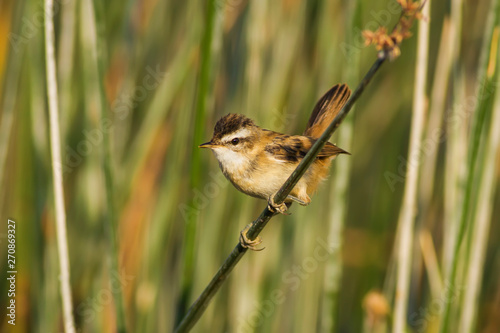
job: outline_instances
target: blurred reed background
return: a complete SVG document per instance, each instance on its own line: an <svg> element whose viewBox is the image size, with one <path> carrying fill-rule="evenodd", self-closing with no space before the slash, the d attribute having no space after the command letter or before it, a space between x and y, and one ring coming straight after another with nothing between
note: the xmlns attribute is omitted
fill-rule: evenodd
<svg viewBox="0 0 500 333"><path fill-rule="evenodd" d="M395 25L400 15L396 0L352 1L251 1L243 0L94 2L90 0L55 0L54 16L64 183L74 316L78 332L115 332L117 325L114 299L122 286L128 332L170 332L189 305L195 300L237 242L240 230L260 213L267 203L238 193L220 173L216 160L208 151L199 151L196 145L209 140L216 120L228 112L244 113L265 128L291 133L301 133L317 99L334 84L344 81L354 88L376 57L375 48L363 46L362 30ZM331 175L307 207L292 206L292 216L276 216L262 233L266 250L245 255L193 330L197 332L392 332L399 246L397 232L408 165L418 171L415 213L411 218L410 286L404 323L408 332L445 332L500 332L500 225L499 164L500 95L496 93L498 84L500 19L498 0L433 1L428 20L430 28L426 73L424 133L419 147L420 161L407 156L411 124L417 43L416 35L402 44L400 58L385 64L332 140L353 155L339 157L333 164ZM42 0L7 0L0 2L0 67L2 92L0 134L0 194L1 332L63 332L49 139ZM7 217L17 221L17 321L14 329L3 312L7 302ZM112 269L113 250L110 242L106 179L102 164L106 130L111 136L112 171L120 271ZM101 103L100 75L104 76L105 103Z"/></svg>

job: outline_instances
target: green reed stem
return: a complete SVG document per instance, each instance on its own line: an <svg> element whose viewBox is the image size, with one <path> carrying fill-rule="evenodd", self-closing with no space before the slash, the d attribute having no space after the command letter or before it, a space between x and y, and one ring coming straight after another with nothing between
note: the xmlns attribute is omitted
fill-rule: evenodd
<svg viewBox="0 0 500 333"><path fill-rule="evenodd" d="M75 329L70 280L70 267L67 234L66 223L66 218L62 169L61 146L59 119L59 112L58 93L56 69L54 25L53 20L54 4L52 0L45 0L44 14L45 26L44 32L45 36L47 93L49 113L50 137L52 164L52 170L54 193L57 242L57 247L59 259L60 281L60 290L62 301L64 329L66 333L74 333Z"/></svg>
<svg viewBox="0 0 500 333"><path fill-rule="evenodd" d="M486 117L495 86L494 77L486 74L489 61L491 42L494 27L500 24L500 0L493 0L491 3L491 8L486 27L486 31L481 52L481 59L478 72L478 83L477 106L475 110L470 139L467 172L467 179L464 196L464 199L460 216L457 239L454 245L451 262L451 270L448 278L451 288L456 289L459 253L469 225L471 206L471 198L475 182L477 159L480 147L480 144ZM445 302L444 310L440 328L441 333L449 332L451 321L450 315L452 302Z"/></svg>
<svg viewBox="0 0 500 333"><path fill-rule="evenodd" d="M333 185L331 189L330 199L332 205L329 211L329 220L328 243L339 245L331 250L333 251L325 266L324 287L324 293L322 306L321 325L321 331L326 332L335 332L339 327L338 319L339 303L343 270L343 263L342 259L344 228L347 213L349 184L351 175L351 169L352 159L348 158L336 160ZM361 18L362 6L361 1L352 1L347 4L347 9L349 16L346 26L345 41L355 40L355 31L361 27ZM343 73L347 83L359 81L359 76L361 49L357 49L348 55L345 54L348 63ZM349 151L352 146L353 128L353 118L351 117L346 119L338 134L338 141L342 143L342 147Z"/></svg>
<svg viewBox="0 0 500 333"><path fill-rule="evenodd" d="M206 3L206 14L204 31L204 35L201 44L200 60L201 60L196 107L194 118L193 147L191 163L190 184L191 188L199 188L202 166L200 162L200 152L197 146L202 143L202 139L204 135L204 122L206 110L206 106L209 90L212 59L212 46L214 35L217 7L215 0L208 0ZM181 293L177 307L177 315L179 316L186 311L192 290L194 269L198 214L190 214L186 224L183 251L184 249L183 271ZM176 323L181 319L178 316Z"/></svg>
<svg viewBox="0 0 500 333"><path fill-rule="evenodd" d="M415 165L420 165L421 155L421 141L423 136L426 110L425 102L426 98L426 86L428 66L429 23L422 20L419 23L417 54L412 118L411 122L410 139L408 155L409 160L412 156L415 164L408 164L407 171L407 179L405 185L403 200L399 218L399 236L397 252L398 256L396 288L396 293L393 318L393 330L396 332L404 332L406 328L407 311L410 288L411 272L411 265L413 254L414 227L417 205L417 198L419 170ZM431 0L427 0L426 6L423 7L422 14L426 17L430 17Z"/></svg>
<svg viewBox="0 0 500 333"><path fill-rule="evenodd" d="M111 151L110 130L103 130L102 165L104 171L107 213L107 224L109 240L109 244L111 249L111 257L110 278L115 274L119 274L119 243L117 234L118 226L115 197ZM94 16L95 38L94 53L97 69L99 98L100 100L100 118L103 119L110 117L109 106L107 101L104 83L105 46L103 40L105 28L102 10L102 2L94 0L92 5L94 10ZM114 292L116 311L116 318L117 332L126 333L125 309L123 291L120 285Z"/></svg>

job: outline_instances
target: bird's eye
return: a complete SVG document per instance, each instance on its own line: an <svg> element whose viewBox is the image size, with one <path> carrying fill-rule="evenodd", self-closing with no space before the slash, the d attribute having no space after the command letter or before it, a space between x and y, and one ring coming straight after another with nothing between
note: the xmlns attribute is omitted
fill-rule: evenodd
<svg viewBox="0 0 500 333"><path fill-rule="evenodd" d="M237 145L239 142L239 138L234 138L231 140L231 144L233 145Z"/></svg>

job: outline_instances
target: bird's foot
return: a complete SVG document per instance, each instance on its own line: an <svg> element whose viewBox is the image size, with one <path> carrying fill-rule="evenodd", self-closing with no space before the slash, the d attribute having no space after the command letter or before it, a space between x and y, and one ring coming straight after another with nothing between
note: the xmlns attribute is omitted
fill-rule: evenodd
<svg viewBox="0 0 500 333"><path fill-rule="evenodd" d="M286 212L288 208L288 207L284 202L280 204L279 205L274 202L274 198L275 194L274 194L270 196L268 200L268 210L274 213L279 213L285 215L291 215L291 214Z"/></svg>
<svg viewBox="0 0 500 333"><path fill-rule="evenodd" d="M256 239L252 240L251 240L247 237L247 233L250 228L252 224L250 222L240 233L240 243L242 247L247 248L254 251L261 251L265 249L266 248L257 248L258 245L262 243L262 239L259 235Z"/></svg>

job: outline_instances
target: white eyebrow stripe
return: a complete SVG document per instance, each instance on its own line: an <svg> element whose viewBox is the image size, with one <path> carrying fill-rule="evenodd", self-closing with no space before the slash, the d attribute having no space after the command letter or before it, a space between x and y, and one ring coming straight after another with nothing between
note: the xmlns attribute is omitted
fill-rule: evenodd
<svg viewBox="0 0 500 333"><path fill-rule="evenodd" d="M247 128L243 128L238 130L237 131L226 135L221 138L221 141L224 142L228 142L235 138L243 138L247 137L252 133Z"/></svg>

